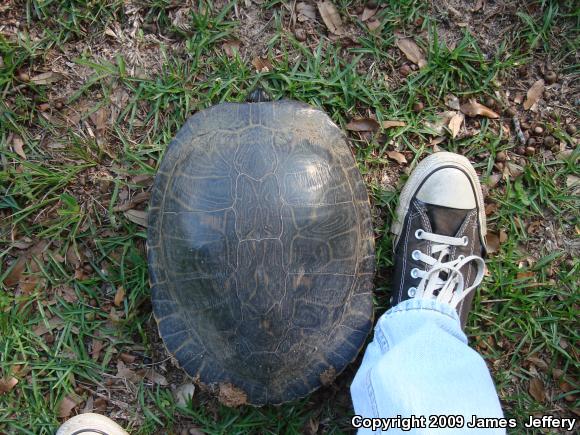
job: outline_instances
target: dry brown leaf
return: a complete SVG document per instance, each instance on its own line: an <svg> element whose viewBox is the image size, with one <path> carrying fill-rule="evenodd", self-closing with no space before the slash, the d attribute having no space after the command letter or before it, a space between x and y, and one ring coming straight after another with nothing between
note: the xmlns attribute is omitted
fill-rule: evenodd
<svg viewBox="0 0 580 435"><path fill-rule="evenodd" d="M382 22L375 18L371 18L366 24L369 30L369 31L373 32L382 26Z"/></svg>
<svg viewBox="0 0 580 435"><path fill-rule="evenodd" d="M117 289L114 299L114 303L117 307L121 306L124 300L125 296L125 290L123 286L119 286Z"/></svg>
<svg viewBox="0 0 580 435"><path fill-rule="evenodd" d="M420 67L418 68L422 68L427 65L427 61L423 52L418 46L412 38L404 37L398 37L396 41L397 47L405 54L406 58Z"/></svg>
<svg viewBox="0 0 580 435"><path fill-rule="evenodd" d="M461 105L461 111L466 115L472 117L478 116L480 115L489 118L494 119L499 118L499 114L472 99L467 103Z"/></svg>
<svg viewBox="0 0 580 435"><path fill-rule="evenodd" d="M129 200L123 203L113 207L113 211L118 212L122 211L126 211L132 209L138 205L149 200L150 196L150 192L145 191L138 193Z"/></svg>
<svg viewBox="0 0 580 435"><path fill-rule="evenodd" d="M124 213L125 217L132 222L143 227L147 227L147 212L139 210L129 210L125 212Z"/></svg>
<svg viewBox="0 0 580 435"><path fill-rule="evenodd" d="M458 135L464 120L464 115L460 112L458 112L450 119L448 127L451 133L453 139L454 138Z"/></svg>
<svg viewBox="0 0 580 435"><path fill-rule="evenodd" d="M392 120L386 120L381 123L381 127L384 129L387 129L397 127L402 127L406 126L406 123L404 121Z"/></svg>
<svg viewBox="0 0 580 435"><path fill-rule="evenodd" d="M544 402L545 398L545 391L543 382L538 378L532 378L529 383L529 388L528 390L530 394L536 401L540 402Z"/></svg>
<svg viewBox="0 0 580 435"><path fill-rule="evenodd" d="M500 239L498 234L492 232L488 232L486 236L487 248L487 253L489 254L493 253L498 252L500 244Z"/></svg>
<svg viewBox="0 0 580 435"><path fill-rule="evenodd" d="M252 63L257 73L264 72L268 72L272 70L273 68L272 64L270 63L269 59L261 57L257 56L259 57L255 57L252 61Z"/></svg>
<svg viewBox="0 0 580 435"><path fill-rule="evenodd" d="M406 164L407 162L406 157L401 153L397 151L387 151L386 153L388 158L392 159L400 164Z"/></svg>
<svg viewBox="0 0 580 435"><path fill-rule="evenodd" d="M222 44L222 48L227 56L230 57L235 57L235 56L237 52L238 54L241 43L239 40L228 40L230 41L226 41Z"/></svg>
<svg viewBox="0 0 580 435"><path fill-rule="evenodd" d="M48 321L48 325L43 321L36 326L32 332L38 336L42 336L47 333L55 329L61 330L64 326L64 320L59 317L54 317Z"/></svg>
<svg viewBox="0 0 580 435"><path fill-rule="evenodd" d="M119 359L123 361L126 364L130 364L134 362L136 358L134 355L128 353L124 353L124 352L119 354Z"/></svg>
<svg viewBox="0 0 580 435"><path fill-rule="evenodd" d="M75 269L81 266L82 262L81 256L80 255L77 250L73 244L70 244L66 252L65 257L68 264L69 264Z"/></svg>
<svg viewBox="0 0 580 435"><path fill-rule="evenodd" d="M117 363L117 372L116 376L127 380L132 382L136 382L140 381L143 377L142 374L139 374L132 370L126 367L122 360L118 360Z"/></svg>
<svg viewBox="0 0 580 435"><path fill-rule="evenodd" d="M365 7L362 14L361 19L364 22L368 20L372 17L377 13L377 8L373 8Z"/></svg>
<svg viewBox="0 0 580 435"><path fill-rule="evenodd" d="M343 24L340 16L335 6L330 0L325 0L317 3L318 9L323 21L330 32L336 35L340 35L344 33Z"/></svg>
<svg viewBox="0 0 580 435"><path fill-rule="evenodd" d="M367 131L373 132L377 131L380 127L379 123L375 119L369 118L357 118L352 120L346 125L346 129L350 131L365 132L369 132Z"/></svg>
<svg viewBox="0 0 580 435"><path fill-rule="evenodd" d="M460 103L458 97L452 94L447 94L444 98L445 104L450 108L459 111L460 109Z"/></svg>
<svg viewBox="0 0 580 435"><path fill-rule="evenodd" d="M531 356L530 356L525 359L532 363L537 367L543 370L548 370L549 366L545 361L537 357Z"/></svg>
<svg viewBox="0 0 580 435"><path fill-rule="evenodd" d="M20 282L21 278L26 266L26 256L24 255L20 257L16 261L9 274L5 277L3 282L6 286L11 287L16 285Z"/></svg>
<svg viewBox="0 0 580 435"><path fill-rule="evenodd" d="M195 385L192 383L186 383L179 386L173 393L176 401L178 405L182 406L186 406L189 400L194 396L195 392Z"/></svg>
<svg viewBox="0 0 580 435"><path fill-rule="evenodd" d="M515 178L523 174L524 168L521 166L511 161L507 161L505 166L504 169L504 177L510 177Z"/></svg>
<svg viewBox="0 0 580 435"><path fill-rule="evenodd" d="M499 240L500 244L501 244L505 243L508 239L508 237L507 232L503 229L501 229L499 233Z"/></svg>
<svg viewBox="0 0 580 435"><path fill-rule="evenodd" d="M10 376L12 377L6 377L0 378L0 395L3 394L10 392L16 385L18 382L17 378Z"/></svg>
<svg viewBox="0 0 580 435"><path fill-rule="evenodd" d="M534 83L528 91L526 99L524 102L523 106L525 110L529 110L542 96L544 89L544 79L539 79Z"/></svg>
<svg viewBox="0 0 580 435"><path fill-rule="evenodd" d="M297 21L302 22L309 20L316 20L316 7L311 4L303 2L296 3Z"/></svg>
<svg viewBox="0 0 580 435"><path fill-rule="evenodd" d="M104 342L93 337L92 342L92 350L91 354L94 361L98 361L101 352L104 346Z"/></svg>
<svg viewBox="0 0 580 435"><path fill-rule="evenodd" d="M74 408L78 406L82 401L81 397L73 393L66 396L62 399L59 405L58 416L61 418L66 418L70 416Z"/></svg>
<svg viewBox="0 0 580 435"><path fill-rule="evenodd" d="M38 85L45 85L49 84L54 83L62 79L63 76L61 74L54 72L45 72L31 78L30 82L35 84Z"/></svg>
<svg viewBox="0 0 580 435"><path fill-rule="evenodd" d="M14 136L13 140L12 141L12 148L15 153L23 159L26 161L27 157L24 151L24 143L22 139L18 136Z"/></svg>
<svg viewBox="0 0 580 435"><path fill-rule="evenodd" d="M143 376L154 384L157 384L163 386L169 385L167 380L164 376L152 369L148 369L143 371Z"/></svg>
<svg viewBox="0 0 580 435"><path fill-rule="evenodd" d="M102 107L90 115L90 118L94 125L96 129L97 134L101 135L105 132L110 113L107 107Z"/></svg>

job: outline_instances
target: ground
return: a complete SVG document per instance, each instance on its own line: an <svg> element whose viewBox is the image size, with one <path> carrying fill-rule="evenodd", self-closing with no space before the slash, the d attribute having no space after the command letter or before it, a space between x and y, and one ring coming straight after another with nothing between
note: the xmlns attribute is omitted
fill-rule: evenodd
<svg viewBox="0 0 580 435"><path fill-rule="evenodd" d="M243 101L258 84L274 98L293 98L324 109L346 132L371 196L377 245L376 314L388 309L392 240L388 230L402 185L411 169L427 154L441 150L459 152L472 160L485 187L490 249L487 277L479 292L466 330L472 346L483 355L492 373L506 416L522 419L531 414L579 417L578 376L579 241L578 106L580 99L578 75L579 14L576 2L548 0L523 2L498 0L423 2L414 0L370 1L283 2L278 0L197 2L166 0L5 0L0 9L0 433L50 434L71 415L92 410L108 415L135 434L264 433L347 433L352 412L348 388L359 361L355 362L335 382L304 399L278 407L232 409L219 404L209 392L196 389L191 402L178 402L175 391L190 383L164 349L152 318L144 246L146 231L144 225L150 186L165 147L188 116L219 101Z"/></svg>

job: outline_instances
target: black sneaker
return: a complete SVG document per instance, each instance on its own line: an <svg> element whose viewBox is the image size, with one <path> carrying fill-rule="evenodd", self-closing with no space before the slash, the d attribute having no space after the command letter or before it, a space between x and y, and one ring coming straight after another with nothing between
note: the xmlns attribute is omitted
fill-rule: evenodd
<svg viewBox="0 0 580 435"><path fill-rule="evenodd" d="M391 302L392 306L411 298L431 298L451 305L458 311L462 327L466 325L467 316L471 307L475 289L482 281L485 269L484 258L486 250L485 241L486 225L482 191L476 172L468 160L460 155L447 152L438 152L422 160L411 174L401 194L396 217L391 229L396 236L394 243L394 275Z"/></svg>

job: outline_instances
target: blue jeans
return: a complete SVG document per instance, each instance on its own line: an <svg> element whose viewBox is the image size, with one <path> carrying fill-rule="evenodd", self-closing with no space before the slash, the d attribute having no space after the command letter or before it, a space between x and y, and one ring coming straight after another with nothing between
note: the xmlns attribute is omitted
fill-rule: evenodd
<svg viewBox="0 0 580 435"><path fill-rule="evenodd" d="M497 434L506 434L506 429L469 429L468 424L474 418L504 418L497 394L487 367L480 355L468 347L466 335L462 332L456 311L448 305L425 299L411 299L402 302L381 316L375 328L374 338L367 348L361 365L351 386L351 393L356 415L364 417L390 417L388 433L395 434L465 433L470 432ZM405 427L402 418L415 417L415 424L407 419L406 424L415 426L408 432L396 426ZM371 428L360 427L359 434L376 433ZM355 416L353 423L361 424L361 419Z"/></svg>

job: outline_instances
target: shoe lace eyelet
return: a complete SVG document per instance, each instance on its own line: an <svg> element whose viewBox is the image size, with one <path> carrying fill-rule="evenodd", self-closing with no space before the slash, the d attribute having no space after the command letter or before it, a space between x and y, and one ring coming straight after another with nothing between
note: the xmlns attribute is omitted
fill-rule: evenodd
<svg viewBox="0 0 580 435"><path fill-rule="evenodd" d="M462 239L464 247L465 246L467 246L469 242L469 240L467 236L463 236Z"/></svg>
<svg viewBox="0 0 580 435"><path fill-rule="evenodd" d="M465 258L465 256L463 255L459 255L457 259L460 261L464 260Z"/></svg>
<svg viewBox="0 0 580 435"><path fill-rule="evenodd" d="M418 290L414 287L410 287L407 292L407 293L410 298L414 298L416 294L416 290Z"/></svg>
<svg viewBox="0 0 580 435"><path fill-rule="evenodd" d="M416 239L422 239L422 236L424 232L424 231L425 230L419 229L415 231L415 235Z"/></svg>
<svg viewBox="0 0 580 435"><path fill-rule="evenodd" d="M420 271L416 268L413 268L410 273L411 277L413 278L417 278L418 276L418 272Z"/></svg>
<svg viewBox="0 0 580 435"><path fill-rule="evenodd" d="M421 251L417 250L414 250L411 255L412 259L417 260L419 260L420 259Z"/></svg>

